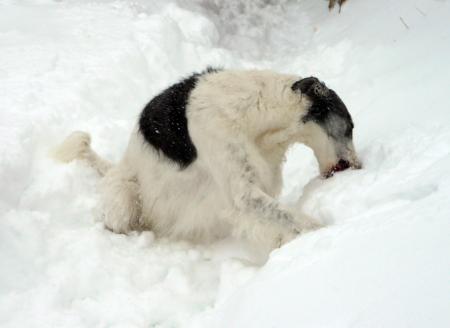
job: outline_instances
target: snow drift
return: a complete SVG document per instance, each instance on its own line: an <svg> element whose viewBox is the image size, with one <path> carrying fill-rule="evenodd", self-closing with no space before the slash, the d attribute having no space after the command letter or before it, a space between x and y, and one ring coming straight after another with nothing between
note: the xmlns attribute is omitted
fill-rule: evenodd
<svg viewBox="0 0 450 328"><path fill-rule="evenodd" d="M450 258L450 122L448 88L450 81L450 2L437 0L397 1L348 1L340 13L326 11L326 2L313 0L270 2L261 0L205 1L0 1L0 224L0 323L2 327L317 327L449 327ZM242 241L228 240L207 246L157 239L150 231L129 236L112 234L94 221L96 173L77 162L62 167L51 160L47 153L71 131L79 129L91 132L96 150L113 162L121 156L131 129L143 105L160 90L190 72L203 69L207 65L240 68L267 68L302 75L317 75L340 94L355 120L355 144L364 163L364 170L343 172L328 180L318 179L316 162L310 151L301 145L291 150L286 163L283 200L295 204L327 224L326 228L302 236L272 254L263 266L257 253Z"/></svg>

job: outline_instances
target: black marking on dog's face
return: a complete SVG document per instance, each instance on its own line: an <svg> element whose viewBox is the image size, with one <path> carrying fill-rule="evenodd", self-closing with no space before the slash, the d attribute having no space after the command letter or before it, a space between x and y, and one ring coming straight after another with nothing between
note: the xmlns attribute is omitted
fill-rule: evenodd
<svg viewBox="0 0 450 328"><path fill-rule="evenodd" d="M197 156L197 150L190 137L188 129L188 124L186 114L186 108L191 92L195 87L199 77L205 74L211 74L219 70L209 67L204 72L197 73L171 86L152 99L143 110L140 116L139 123L139 129L147 142L170 159L179 164L181 168L185 168L195 160Z"/></svg>
<svg viewBox="0 0 450 328"><path fill-rule="evenodd" d="M337 141L352 140L352 132L354 125L351 117L345 105L337 94L333 90L326 87L326 85L315 77L309 77L298 81L293 84L292 89L308 96L312 103L306 115L302 117L303 124L309 121L313 121L323 128L328 135Z"/></svg>

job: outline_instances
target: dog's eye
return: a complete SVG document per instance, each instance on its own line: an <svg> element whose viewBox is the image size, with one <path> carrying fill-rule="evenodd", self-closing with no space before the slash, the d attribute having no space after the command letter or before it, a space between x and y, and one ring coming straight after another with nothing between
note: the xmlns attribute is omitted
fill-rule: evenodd
<svg viewBox="0 0 450 328"><path fill-rule="evenodd" d="M327 107L323 108L318 107L314 107L310 110L310 114L313 115L319 115L323 112L328 111L328 108Z"/></svg>

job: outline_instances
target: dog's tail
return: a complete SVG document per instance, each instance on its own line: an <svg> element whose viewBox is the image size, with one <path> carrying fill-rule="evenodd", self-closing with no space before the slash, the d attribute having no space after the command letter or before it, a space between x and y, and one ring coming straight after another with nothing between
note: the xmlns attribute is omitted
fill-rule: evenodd
<svg viewBox="0 0 450 328"><path fill-rule="evenodd" d="M83 160L96 170L103 177L109 169L113 166L113 164L99 156L91 147L91 138L88 133L80 131L75 131L68 136L52 153L52 157L61 162L68 163L74 160Z"/></svg>

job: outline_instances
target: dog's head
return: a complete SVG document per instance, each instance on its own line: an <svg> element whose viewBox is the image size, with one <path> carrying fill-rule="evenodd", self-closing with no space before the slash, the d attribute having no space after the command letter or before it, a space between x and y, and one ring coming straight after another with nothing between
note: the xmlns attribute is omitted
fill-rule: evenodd
<svg viewBox="0 0 450 328"><path fill-rule="evenodd" d="M302 140L307 146L311 147L319 163L321 174L325 177L330 177L335 172L344 170L348 168L361 168L361 164L355 152L353 142L353 121L346 107L340 98L333 90L326 87L326 85L315 77L308 77L295 82L292 86L292 90L302 96L307 97L309 103L300 120L302 125Z"/></svg>

